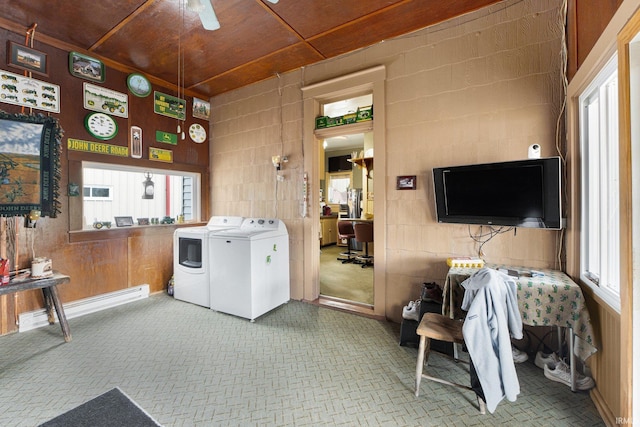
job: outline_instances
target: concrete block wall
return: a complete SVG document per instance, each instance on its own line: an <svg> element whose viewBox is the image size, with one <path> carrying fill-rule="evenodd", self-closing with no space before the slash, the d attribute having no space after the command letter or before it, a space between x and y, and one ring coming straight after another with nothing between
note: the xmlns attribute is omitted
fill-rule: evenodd
<svg viewBox="0 0 640 427"><path fill-rule="evenodd" d="M212 213L254 216L279 216L288 224L292 249L292 297L302 298L303 253L301 203L302 158L307 155L302 148L302 105L300 87L382 64L386 66L386 149L374 156L386 156L386 170L375 170L375 186L385 185L387 196L387 248L375 247L386 252L388 262L384 265L386 285L386 316L400 322L402 306L419 295L421 283L426 281L445 282L447 256L477 256L479 247L471 236L487 232L487 227L437 224L435 218L431 171L433 167L522 159L526 158L528 146L533 143L541 144L543 157L556 155L555 142L556 124L563 97L560 56L563 27L558 0L510 0L428 28L258 83L212 99L211 177L212 183ZM536 267L556 267L556 253L561 250L562 232L519 229L495 237L483 247L484 257L487 262ZM271 160L273 154L287 154L290 160L283 170L286 180L277 182ZM417 189L413 191L396 191L396 177L400 175L417 175Z"/></svg>
<svg viewBox="0 0 640 427"><path fill-rule="evenodd" d="M290 267L292 299L302 299L303 250L302 241L302 177L302 101L300 89L300 72L277 75L272 79L219 96L211 100L211 136L210 159L212 199L212 215L235 215L249 217L279 218L285 221L289 235L291 263ZM287 156L289 162L283 163L280 171L276 170L271 161L273 155Z"/></svg>
<svg viewBox="0 0 640 427"><path fill-rule="evenodd" d="M443 283L447 270L445 259L452 256L477 256L480 248L471 236L488 233L488 227L437 224L431 171L433 167L525 159L529 144L541 143L543 156L557 155L555 147L555 129L562 98L561 61L560 52L562 32L558 1L521 1L502 3L409 36L423 39L424 43L413 46L394 58L388 67L386 116L387 194L388 202L387 231L387 284L394 286L387 299L388 312L395 318L406 301L419 295L421 282L428 281ZM483 246L483 257L487 262L536 267L556 267L556 253L559 249L560 231L518 229L495 237ZM418 175L418 189L414 191L395 191L395 176ZM401 50L392 46L404 40L387 42L389 52Z"/></svg>

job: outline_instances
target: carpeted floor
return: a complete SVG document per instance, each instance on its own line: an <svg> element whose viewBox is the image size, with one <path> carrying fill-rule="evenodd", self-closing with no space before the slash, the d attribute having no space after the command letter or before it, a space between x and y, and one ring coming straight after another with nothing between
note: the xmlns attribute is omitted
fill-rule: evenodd
<svg viewBox="0 0 640 427"><path fill-rule="evenodd" d="M69 320L73 341L65 344L58 324L0 337L0 426L32 427L51 419L115 387L119 387L163 426L475 426L483 425L556 426L603 426L588 392L572 392L564 385L547 380L531 360L516 366L522 390L516 402L502 402L494 414L479 415L472 392L424 380L419 398L414 396L414 380L417 349L398 346L399 325L358 316L297 301L292 301L258 318L255 323L176 300L164 294L158 294L146 299ZM464 367L436 354L429 359L430 369L458 381L469 380Z"/></svg>
<svg viewBox="0 0 640 427"><path fill-rule="evenodd" d="M346 251L346 247L334 245L321 247L320 266L320 295L327 296L372 305L374 301L373 296L373 277L374 267L369 266L364 268L359 264L352 263L342 264L337 258L341 252Z"/></svg>

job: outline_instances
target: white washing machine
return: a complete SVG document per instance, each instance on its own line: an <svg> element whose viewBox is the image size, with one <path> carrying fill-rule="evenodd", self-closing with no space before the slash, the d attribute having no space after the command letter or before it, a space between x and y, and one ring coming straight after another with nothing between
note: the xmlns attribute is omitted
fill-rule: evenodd
<svg viewBox="0 0 640 427"><path fill-rule="evenodd" d="M211 281L210 308L214 310L248 319L252 321L263 314L289 301L290 297L289 248L288 234L285 224L277 219L246 218L240 228L216 231L209 236L209 252L211 259Z"/></svg>
<svg viewBox="0 0 640 427"><path fill-rule="evenodd" d="M210 271L208 249L209 242L208 237L211 233L220 230L236 228L240 227L244 218L236 217L212 216L206 226L196 227L188 227L176 229L173 237L174 255L173 259L174 273L174 298L183 301L203 306L208 308L210 303Z"/></svg>

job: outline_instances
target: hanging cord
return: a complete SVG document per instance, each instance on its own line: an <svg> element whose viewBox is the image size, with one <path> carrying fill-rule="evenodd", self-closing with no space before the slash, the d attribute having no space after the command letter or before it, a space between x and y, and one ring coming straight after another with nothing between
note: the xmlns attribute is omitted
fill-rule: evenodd
<svg viewBox="0 0 640 427"><path fill-rule="evenodd" d="M177 97L179 101L184 93L184 59L181 44L182 34L184 26L185 18L185 7L182 1L179 2L180 22L178 36L178 50L177 73ZM182 138L181 137L183 131L180 118L178 112L177 124L177 128L178 138ZM186 114L186 111L182 113Z"/></svg>
<svg viewBox="0 0 640 427"><path fill-rule="evenodd" d="M483 247L487 243L497 235L509 232L513 230L515 231L515 227L499 227L487 226L488 231L483 233L483 226L480 226L478 231L475 235L471 231L471 225L468 225L468 231L469 235L475 242L479 244L478 252L477 253L479 258L484 259Z"/></svg>
<svg viewBox="0 0 640 427"><path fill-rule="evenodd" d="M14 269L18 271L19 265L19 221L23 220L23 217L14 217L14 221L15 243L15 250L14 254L15 260Z"/></svg>
<svg viewBox="0 0 640 427"><path fill-rule="evenodd" d="M567 45L566 31L567 25L567 0L563 0L560 9L560 26L562 27L561 46L560 55L561 65L562 101L556 124L556 150L562 161L562 179L565 184L562 189L565 202L568 200L567 187L567 179L565 151L566 151L566 140L562 146L563 136L562 138L563 123L566 123L565 116L567 99L566 98L568 84L567 75L568 50ZM563 271L564 240L565 236L565 231L563 227L557 234L556 247L556 268ZM566 217L563 211L561 217Z"/></svg>
<svg viewBox="0 0 640 427"><path fill-rule="evenodd" d="M561 38L560 61L560 74L562 86L561 103L556 123L556 127L555 142L556 150L561 159L563 164L566 162L565 155L565 147L562 146L563 139L562 134L564 113L566 108L566 96L568 83L567 78L567 51L566 30L567 8L567 1L564 0L561 6L560 13L560 25L563 29Z"/></svg>
<svg viewBox="0 0 640 427"><path fill-rule="evenodd" d="M304 120L300 120L300 135L302 136L300 139L301 149L301 153L303 160L305 155L304 146ZM301 69L300 85L300 89L305 86L305 72L306 68L303 66ZM301 105L304 105L304 95L302 90L298 90L300 98Z"/></svg>
<svg viewBox="0 0 640 427"><path fill-rule="evenodd" d="M285 164L284 163L284 153L283 130L283 123L284 119L283 114L283 95L282 78L280 74L276 72L276 76L278 80L278 88L277 86L279 102L278 106L279 110L279 119L278 140L280 148L280 152L279 153L281 161L281 165ZM278 196L279 182L283 179L282 170L282 165L280 170L276 170L275 192L274 199L274 218L278 218Z"/></svg>
<svg viewBox="0 0 640 427"><path fill-rule="evenodd" d="M5 222L5 231L3 237L6 244L6 259L10 260L10 262L17 263L17 238L17 228L15 219L16 217L9 217L3 219ZM15 265L10 265L10 270L17 270L17 264L13 264Z"/></svg>
<svg viewBox="0 0 640 427"><path fill-rule="evenodd" d="M25 40L25 46L33 48L34 46L35 34L37 23L35 23L26 31ZM24 70L24 76L30 78L32 77L32 72ZM21 113L24 114L25 112L25 108L23 105L21 108ZM33 109L30 106L29 110L29 114L32 114Z"/></svg>
<svg viewBox="0 0 640 427"><path fill-rule="evenodd" d="M32 260L36 258L35 251L35 239L36 229L35 227L33 228L25 228L26 237L26 241L27 245L31 252Z"/></svg>

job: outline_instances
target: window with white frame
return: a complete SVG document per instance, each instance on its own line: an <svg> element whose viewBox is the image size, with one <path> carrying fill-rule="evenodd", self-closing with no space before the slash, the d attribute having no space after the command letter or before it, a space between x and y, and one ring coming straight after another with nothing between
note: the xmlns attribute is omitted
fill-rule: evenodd
<svg viewBox="0 0 640 427"><path fill-rule="evenodd" d="M580 132L582 185L581 190L581 279L594 289L595 293L616 310L620 311L619 264L619 214L618 99L617 57L613 57L580 97Z"/></svg>
<svg viewBox="0 0 640 427"><path fill-rule="evenodd" d="M334 204L347 204L347 200L348 190L351 185L351 179L352 175L351 172L341 172L339 173L328 173L328 202Z"/></svg>
<svg viewBox="0 0 640 427"><path fill-rule="evenodd" d="M84 185L83 190L83 200L113 200L112 190L112 186L96 185Z"/></svg>

